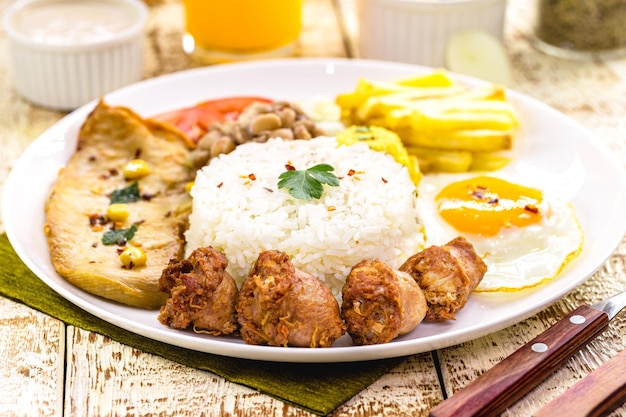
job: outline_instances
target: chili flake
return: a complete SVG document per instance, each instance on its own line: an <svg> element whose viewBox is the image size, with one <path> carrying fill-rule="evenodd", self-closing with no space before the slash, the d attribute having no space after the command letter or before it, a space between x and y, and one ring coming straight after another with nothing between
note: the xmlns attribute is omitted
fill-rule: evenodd
<svg viewBox="0 0 626 417"><path fill-rule="evenodd" d="M535 206L526 205L524 208L524 210L528 211L534 214L538 213L539 211L539 209Z"/></svg>

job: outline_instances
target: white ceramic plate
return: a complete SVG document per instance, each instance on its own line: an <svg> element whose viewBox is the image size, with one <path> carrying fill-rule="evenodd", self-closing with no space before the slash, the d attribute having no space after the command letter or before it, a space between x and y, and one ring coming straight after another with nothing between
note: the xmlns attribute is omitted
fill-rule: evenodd
<svg viewBox="0 0 626 417"><path fill-rule="evenodd" d="M520 321L546 307L582 283L604 263L622 239L625 227L626 187L620 167L591 134L570 118L531 98L511 91L508 96L519 112L522 126L514 151L515 161L506 169L525 176L542 178L553 188L560 189L574 204L585 233L585 244L581 255L565 269L558 279L533 290L510 294L473 295L456 320L448 323L423 323L412 332L388 344L369 346L352 346L349 336L343 336L333 347L325 349L285 348L247 345L237 338L214 337L169 329L158 322L157 311L146 311L114 303L91 295L73 286L57 275L51 264L44 234L44 203L58 172L74 152L78 128L96 103L91 103L70 114L39 137L18 160L6 184L3 209L6 231L13 246L26 265L49 286L68 300L94 315L120 327L156 340L196 350L234 357L285 362L335 362L368 360L407 355L450 346L488 334ZM277 99L298 100L321 96L332 100L337 93L353 90L358 77L386 80L432 71L428 68L386 62L334 59L297 59L217 66L182 72L145 81L111 93L104 98L110 104L128 106L146 117L214 98L239 95L259 95ZM481 81L459 76L460 80L470 85L480 85Z"/></svg>

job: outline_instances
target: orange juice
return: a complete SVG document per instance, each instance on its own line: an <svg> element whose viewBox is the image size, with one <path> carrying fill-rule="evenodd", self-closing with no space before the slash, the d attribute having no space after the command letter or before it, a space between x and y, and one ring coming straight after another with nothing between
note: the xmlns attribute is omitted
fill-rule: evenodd
<svg viewBox="0 0 626 417"><path fill-rule="evenodd" d="M186 39L184 43L185 50L189 52L196 49L208 53L215 52L224 56L233 55L260 54L265 52L277 50L292 45L300 33L301 25L302 0L182 0L185 8Z"/></svg>

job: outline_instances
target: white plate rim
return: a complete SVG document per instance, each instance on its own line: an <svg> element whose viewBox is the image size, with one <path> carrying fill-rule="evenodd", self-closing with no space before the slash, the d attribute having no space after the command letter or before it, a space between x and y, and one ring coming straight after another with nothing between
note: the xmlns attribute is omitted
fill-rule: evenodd
<svg viewBox="0 0 626 417"><path fill-rule="evenodd" d="M83 292L49 271L52 266L41 261L41 246L43 206L26 208L14 203L24 196L24 187L40 187L35 200L41 202L43 189L49 189L53 169L57 167L65 146L66 159L77 128L97 102L91 102L69 114L37 138L16 162L6 182L2 208L6 233L17 254L34 273L56 292L77 306L119 327L155 340L199 351L238 358L283 362L341 362L371 360L409 355L447 347L489 334L525 319L548 306L581 284L601 267L622 240L626 227L626 222L620 221L626 209L626 183L623 172L615 157L592 133L577 122L547 105L521 93L507 90L508 97L514 104L542 119L546 118L560 129L570 133L570 149L557 149L570 155L571 162L554 161L559 174L566 170L594 167L575 174L584 178L575 178L577 190L572 196L587 238L581 256L565 269L559 278L545 285L523 293L472 296L457 321L450 323L424 323L417 330L388 344L369 346L336 346L324 349L286 348L247 345L232 338L217 338L169 329L157 322L155 311L152 324L145 311L118 305ZM105 96L106 103L126 105L145 117L196 103L207 98L238 94L256 94L260 91L287 91L286 86L264 85L257 78L276 76L283 81L294 74L301 74L307 83L314 81L323 84L301 88L310 92L302 93L288 80L288 99L304 99L317 92L331 94L351 90L359 77L372 73L387 79L434 71L433 69L413 65L371 60L354 60L339 58L297 58L222 65L183 71L150 79L115 91ZM206 93L191 90L197 81L232 79L242 74L252 76L234 86L222 86ZM609 190L613 204L589 203L594 197L583 198L580 194L596 187L598 195ZM172 86L179 87L182 96L157 102L154 97L160 96L159 89L172 92ZM28 232L41 230L41 236L34 240L25 233L24 217L30 214L34 220ZM455 78L470 85L485 85L482 81L456 74L450 74ZM42 183L33 172L33 168L39 169L47 179ZM601 208L601 216L592 217L590 212ZM541 143L554 154L553 143ZM522 170L529 168L522 163L514 168ZM325 92L325 82L334 86ZM344 78L352 80L352 85L345 84ZM420 335L420 328L426 329L426 335ZM480 318L475 324L470 315ZM543 164L543 155L536 163Z"/></svg>

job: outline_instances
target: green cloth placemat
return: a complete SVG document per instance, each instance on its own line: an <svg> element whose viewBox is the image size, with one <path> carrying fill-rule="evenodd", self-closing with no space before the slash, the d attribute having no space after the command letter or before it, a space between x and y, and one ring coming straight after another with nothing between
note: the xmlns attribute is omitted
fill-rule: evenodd
<svg viewBox="0 0 626 417"><path fill-rule="evenodd" d="M203 353L170 345L137 335L113 325L88 313L61 297L33 274L21 261L9 243L7 236L3 232L0 236L0 294L20 302L71 325L101 334L119 342L146 352L158 355L184 365L212 372L230 381L247 386L318 415L327 415L401 362L404 358L397 358L375 361L320 364L281 363L247 360Z"/></svg>

